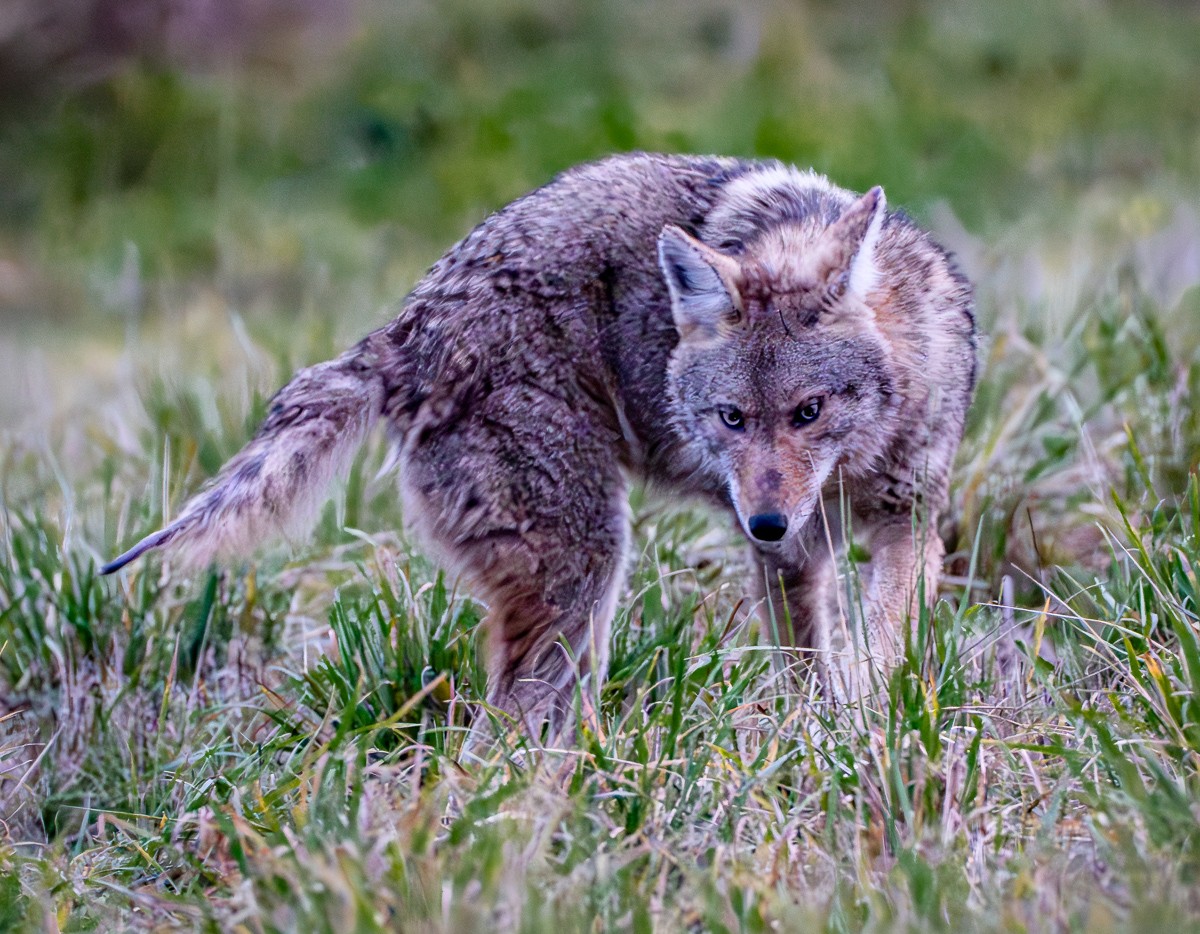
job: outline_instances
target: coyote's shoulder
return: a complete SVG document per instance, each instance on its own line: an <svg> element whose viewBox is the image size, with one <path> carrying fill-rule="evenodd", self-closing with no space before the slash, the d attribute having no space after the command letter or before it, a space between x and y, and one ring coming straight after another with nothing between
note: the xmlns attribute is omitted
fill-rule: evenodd
<svg viewBox="0 0 1200 934"><path fill-rule="evenodd" d="M486 219L434 265L409 295L399 316L336 360L302 371L277 395L258 435L173 522L107 567L113 571L148 548L163 546L196 563L241 550L319 502L329 478L343 469L372 422L382 420L397 451L406 518L451 569L462 574L489 604L491 701L535 720L553 707L578 671L603 671L607 628L619 591L628 534L624 490L634 474L727 509L754 548L765 611L791 621L790 640L822 650L834 530L821 507L825 499L848 493L858 527L873 543L866 626L886 635L913 605L919 579L932 595L942 557L932 525L947 501L949 474L974 382L975 336L969 287L946 253L903 214L888 211L880 189L854 196L816 174L774 162L634 153L571 169Z"/></svg>

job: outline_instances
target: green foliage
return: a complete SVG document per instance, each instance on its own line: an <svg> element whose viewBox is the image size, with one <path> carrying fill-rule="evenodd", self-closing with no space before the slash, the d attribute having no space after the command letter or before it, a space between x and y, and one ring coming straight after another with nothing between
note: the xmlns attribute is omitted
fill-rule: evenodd
<svg viewBox="0 0 1200 934"><path fill-rule="evenodd" d="M395 589L385 577L376 583L370 593L355 601L341 593L330 610L330 630L336 642L336 654L318 659L313 667L302 674L302 704L319 717L335 714L339 741L347 735L359 736L379 752L409 747L414 743L429 743L430 751L442 755L458 745L446 741L452 730L465 731L462 707L458 708L459 722L446 722L446 705L458 690L479 693L484 680L469 638L481 616L473 603L452 602L441 576L414 594L405 579L394 578L403 589ZM275 718L296 734L304 730L281 713Z"/></svg>
<svg viewBox="0 0 1200 934"><path fill-rule="evenodd" d="M1196 926L1200 869L1200 413L1200 290L1188 277L1196 240L1200 19L1178 7L1120 3L745 4L454 0L437 4L369 4L362 27L332 56L287 78L259 69L184 69L143 58L0 114L0 825L0 928L264 930L1173 930ZM404 542L393 480L375 476L386 452L373 442L303 548L189 578L151 559L112 580L96 576L99 559L160 524L247 439L284 373L332 353L386 316L423 266L487 212L581 159L633 147L772 156L815 166L849 187L884 183L890 199L931 223L973 274L984 332L979 391L955 476L945 591L911 626L902 664L858 707L798 676L801 660L745 615L749 573L735 544L704 515L634 491L636 559L615 620L608 682L584 690L559 748L507 735L472 761L461 748L484 691L479 607ZM861 547L845 564L842 603L853 618Z"/></svg>

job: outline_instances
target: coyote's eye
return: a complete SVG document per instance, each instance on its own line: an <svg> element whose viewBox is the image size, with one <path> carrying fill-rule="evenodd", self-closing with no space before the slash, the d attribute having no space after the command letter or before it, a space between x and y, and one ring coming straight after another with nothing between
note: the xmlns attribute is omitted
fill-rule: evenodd
<svg viewBox="0 0 1200 934"><path fill-rule="evenodd" d="M723 425L733 431L743 431L745 427L745 419L741 410L735 407L722 407L718 409L718 415Z"/></svg>
<svg viewBox="0 0 1200 934"><path fill-rule="evenodd" d="M793 425L797 427L803 427L816 421L820 414L821 403L821 399L813 399L797 407L793 414L792 421Z"/></svg>

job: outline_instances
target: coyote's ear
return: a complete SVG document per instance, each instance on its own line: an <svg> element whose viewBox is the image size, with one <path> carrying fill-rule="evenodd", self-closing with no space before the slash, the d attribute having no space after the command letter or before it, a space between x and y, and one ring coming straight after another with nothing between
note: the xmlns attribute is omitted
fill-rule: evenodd
<svg viewBox="0 0 1200 934"><path fill-rule="evenodd" d="M848 207L837 220L824 232L814 248L815 273L818 281L824 282L834 298L839 298L849 290L862 299L875 287L878 277L875 251L886 210L886 201L882 188L876 186Z"/></svg>
<svg viewBox="0 0 1200 934"><path fill-rule="evenodd" d="M674 320L682 340L695 339L708 340L722 336L742 318L743 304L736 284L739 274L739 266L735 260L704 244L674 225L666 225L658 238L659 262L669 290Z"/></svg>

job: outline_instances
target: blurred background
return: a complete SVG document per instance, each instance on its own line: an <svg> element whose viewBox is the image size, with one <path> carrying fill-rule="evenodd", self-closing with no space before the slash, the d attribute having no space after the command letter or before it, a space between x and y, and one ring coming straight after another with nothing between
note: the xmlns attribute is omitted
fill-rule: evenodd
<svg viewBox="0 0 1200 934"><path fill-rule="evenodd" d="M954 249L979 286L980 321L992 336L1012 332L1038 349L1118 294L1114 277L1127 276L1173 321L1172 341L1194 338L1200 314L1200 8L1189 2L1114 0L835 2L682 0L8 0L0 8L0 430L8 434L7 461L33 449L81 450L96 439L70 439L125 394L107 432L129 451L139 448L128 413L155 404L153 379L205 383L248 396L234 405L238 425L292 368L320 359L388 318L425 267L489 212L573 163L632 148L775 157L825 172L840 185L861 190L876 183ZM202 462L211 471L225 452L213 451Z"/></svg>
<svg viewBox="0 0 1200 934"><path fill-rule="evenodd" d="M321 312L369 317L341 287L349 280L398 298L420 269L486 213L573 163L631 147L771 157L815 167L849 188L883 183L891 200L929 222L942 204L967 231L986 240L1029 213L1071 212L1096 187L1124 193L1144 191L1165 177L1196 180L1200 151L1200 21L1195 3L1050 0L1043 2L740 2L705 0L5 0L0 16L0 313L5 330L52 323L87 328L180 309L179 289L203 283L248 312L266 290L280 307L340 297ZM1159 206L1144 204L1144 225L1166 220Z"/></svg>

